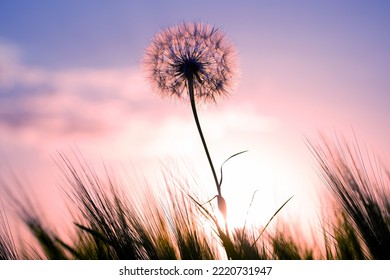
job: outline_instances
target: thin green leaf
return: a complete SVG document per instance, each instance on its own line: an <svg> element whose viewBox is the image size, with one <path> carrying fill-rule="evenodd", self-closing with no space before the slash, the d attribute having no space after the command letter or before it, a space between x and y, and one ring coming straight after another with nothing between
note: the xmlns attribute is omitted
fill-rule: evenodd
<svg viewBox="0 0 390 280"><path fill-rule="evenodd" d="M220 176L219 187L219 191L220 193L221 184L222 186L223 176L223 168L224 164L230 160L232 158L241 154L248 152L248 150L244 150L246 151L242 151L235 154L226 159L222 164L220 168Z"/></svg>
<svg viewBox="0 0 390 280"><path fill-rule="evenodd" d="M260 238L264 232L265 230L273 219L280 211L293 197L292 195L288 200L284 203L283 204L273 215L268 222L261 232L260 234L255 240L252 245L252 248Z"/></svg>

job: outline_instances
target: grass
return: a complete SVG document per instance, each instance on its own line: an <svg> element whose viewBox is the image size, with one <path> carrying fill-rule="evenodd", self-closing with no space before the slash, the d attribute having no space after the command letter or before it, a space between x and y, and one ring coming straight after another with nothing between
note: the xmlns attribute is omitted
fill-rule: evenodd
<svg viewBox="0 0 390 280"><path fill-rule="evenodd" d="M11 231L10 230L8 221L6 216L0 211L0 260L14 260L18 259L18 255Z"/></svg>
<svg viewBox="0 0 390 280"><path fill-rule="evenodd" d="M334 238L339 246L336 255L340 257L354 258L383 259L387 260L390 259L390 251L385 249L390 247L390 173L377 159L372 157L365 148L363 152L358 144L350 145L345 139L337 140L335 144L331 145L329 140L323 139L323 145L318 147L311 146L314 155L320 167L320 175L341 209L342 216L337 221Z"/></svg>
<svg viewBox="0 0 390 280"><path fill-rule="evenodd" d="M65 238L56 233L32 207L33 203L22 200L9 192L6 198L32 236L31 241L16 245L4 210L0 216L0 259L120 259L155 260L182 259L191 260L236 259L242 260L257 259L274 259L278 260L297 259L390 259L390 202L389 198L390 174L379 162L361 151L358 145L352 145L344 141L338 141L334 144L324 138L320 145L309 145L317 164L319 174L334 200L334 212L327 213L322 222L322 245L311 245L285 229L292 226L285 221L270 229L267 224L262 228L254 228L247 225L227 231L215 214L217 210L209 203L202 205L200 197L191 191L195 187L184 179L175 179L174 175L165 177L165 187L156 192L156 187L145 182L130 186L113 181L113 176L98 173L82 159L72 163L65 155L61 155L58 164L65 176L66 182L64 189L71 212L73 233ZM283 205L275 213L274 217L283 209ZM273 216L268 224L274 223Z"/></svg>

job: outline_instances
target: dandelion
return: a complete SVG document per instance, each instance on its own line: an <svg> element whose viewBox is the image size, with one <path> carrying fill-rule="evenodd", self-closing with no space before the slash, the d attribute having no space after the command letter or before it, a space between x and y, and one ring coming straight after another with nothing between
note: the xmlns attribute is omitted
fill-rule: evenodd
<svg viewBox="0 0 390 280"><path fill-rule="evenodd" d="M192 94L195 101L215 101L218 96L224 96L230 92L234 83L236 64L236 57L234 48L219 29L199 23L184 23L178 26L168 28L156 34L146 51L144 61L144 65L154 88L162 95L175 95L181 98L191 97Z"/></svg>
<svg viewBox="0 0 390 280"><path fill-rule="evenodd" d="M221 31L217 28L199 23L184 23L175 27L168 28L156 34L148 48L143 63L154 88L163 96L176 96L180 98L189 99L196 124L215 182L218 193L217 197L219 208L226 220L226 204L221 194L221 185L217 177L215 170L200 124L196 108L196 103L200 101L204 102L211 101L215 102L217 97L226 95L231 91L234 81L236 65L235 60L235 51L233 47Z"/></svg>

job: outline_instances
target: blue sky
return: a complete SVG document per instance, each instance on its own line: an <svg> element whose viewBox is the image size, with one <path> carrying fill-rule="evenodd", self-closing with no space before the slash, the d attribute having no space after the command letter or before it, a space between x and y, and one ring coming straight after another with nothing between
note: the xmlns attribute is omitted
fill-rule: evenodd
<svg viewBox="0 0 390 280"><path fill-rule="evenodd" d="M241 77L236 93L219 105L201 109L201 115L215 161L221 163L227 156L248 148L251 152L235 162L242 167L238 175L246 176L248 186L263 186L265 193L286 196L295 194L298 202L301 194L311 187L310 158L304 143L304 136L315 138L319 130L331 135L336 131L350 135L352 127L358 137L385 158L390 156L388 121L390 117L390 31L390 1L145 1L41 1L4 1L0 1L0 152L11 165L29 171L34 179L46 185L52 182L45 170L53 165L51 157L58 150L68 151L70 146L75 145L90 158L102 157L108 161L125 161L130 158L144 168L157 165L162 157L184 158L200 168L199 173L209 180L208 170L202 170L205 161L188 106L178 103L162 100L152 92L139 65L146 47L155 33L161 29L181 22L198 20L220 27L236 47L239 55ZM249 200L252 189L248 188L244 204ZM231 186L240 181L232 175Z"/></svg>
<svg viewBox="0 0 390 280"><path fill-rule="evenodd" d="M126 65L137 62L136 57L141 57L143 48L152 35L161 28L178 23L183 20L199 20L220 26L229 33L230 37L239 44L249 45L247 41L252 42L259 52L262 48L258 43L266 44L266 50L271 45L278 49L285 49L288 43L290 48L302 48L303 43L307 48L316 47L320 44L330 52L337 47L331 43L344 44L343 50L354 53L367 51L371 48L379 52L386 52L389 42L387 34L389 2L385 1L229 1L114 1L37 1L12 1L2 1L1 6L0 33L2 38L7 39L22 47L27 63L56 67L83 66L99 66Z"/></svg>

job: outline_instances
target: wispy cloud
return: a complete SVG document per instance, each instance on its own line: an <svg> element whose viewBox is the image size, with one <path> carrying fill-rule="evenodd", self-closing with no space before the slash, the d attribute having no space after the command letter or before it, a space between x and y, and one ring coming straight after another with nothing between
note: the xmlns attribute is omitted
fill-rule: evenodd
<svg viewBox="0 0 390 280"><path fill-rule="evenodd" d="M136 111L143 111L149 102L145 102L150 94L145 94L145 88L139 74L134 69L73 69L56 71L31 67L22 64L15 48L8 44L0 43L0 54L1 76L0 83L0 128L13 132L24 130L33 130L42 135L51 137L77 134L106 133L121 126L129 115Z"/></svg>
<svg viewBox="0 0 390 280"><path fill-rule="evenodd" d="M81 139L95 139L111 134L119 134L130 135L141 139L151 131L164 134L153 139L163 139L176 134L169 132L172 123L171 118L177 118L182 119L175 123L177 131L184 131L190 121L190 113L185 111L186 107L161 100L157 95L152 92L143 75L138 68L109 69L70 69L54 70L34 67L22 64L18 49L10 44L0 43L0 65L3 65L0 83L0 129L12 135L34 135L42 141L56 140L60 139L76 142ZM238 135L244 132L269 129L270 122L258 116L254 111L242 110L242 107L231 108L229 112L208 113L210 124L218 135L228 132ZM137 130L129 132L129 128Z"/></svg>

